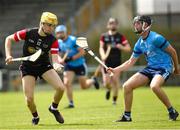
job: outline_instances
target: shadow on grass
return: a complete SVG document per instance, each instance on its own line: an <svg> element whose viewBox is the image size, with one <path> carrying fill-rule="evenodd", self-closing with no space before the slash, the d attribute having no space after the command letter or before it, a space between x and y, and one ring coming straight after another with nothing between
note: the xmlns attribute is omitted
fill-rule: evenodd
<svg viewBox="0 0 180 130"><path fill-rule="evenodd" d="M110 105L106 104L107 105L98 105L100 106L96 105L98 106L94 105L96 106L91 106L92 109L97 108L95 109L108 108L106 109L114 107L118 107L121 105L117 104L119 105L112 105L114 104ZM88 104L87 106L77 107L79 106L72 108L68 108L66 105L65 107L60 109L61 110L71 110L84 109L89 108Z"/></svg>
<svg viewBox="0 0 180 130"><path fill-rule="evenodd" d="M103 124L99 124L85 123L69 123L65 124L40 124L37 126L44 126L49 127L47 126L52 127L55 126L53 127L62 126L90 126L101 125Z"/></svg>

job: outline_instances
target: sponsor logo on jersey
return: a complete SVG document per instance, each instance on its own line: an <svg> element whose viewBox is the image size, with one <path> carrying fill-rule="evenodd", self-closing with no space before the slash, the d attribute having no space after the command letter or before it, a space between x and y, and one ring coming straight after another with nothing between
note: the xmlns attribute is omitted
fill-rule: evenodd
<svg viewBox="0 0 180 130"><path fill-rule="evenodd" d="M30 39L28 39L28 42L33 43L34 43L34 40Z"/></svg>

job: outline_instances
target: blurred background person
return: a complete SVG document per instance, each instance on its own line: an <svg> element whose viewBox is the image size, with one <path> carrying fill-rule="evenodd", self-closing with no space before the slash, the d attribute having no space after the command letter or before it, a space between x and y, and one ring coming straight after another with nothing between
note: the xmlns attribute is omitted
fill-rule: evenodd
<svg viewBox="0 0 180 130"><path fill-rule="evenodd" d="M96 78L87 79L87 66L85 62L85 58L83 57L85 53L85 51L81 48L76 45L76 37L71 35L68 35L66 26L62 25L58 25L55 30L56 38L58 39L59 47L59 52L64 54L64 57L59 57L59 63L64 65L63 81L66 87L66 91L69 102L69 106L68 104L67 108L74 108L73 93L72 83L75 75L76 76L77 76L79 82L82 89L86 89L92 87L90 86L94 85L96 89L99 89L99 84Z"/></svg>
<svg viewBox="0 0 180 130"><path fill-rule="evenodd" d="M125 36L118 32L118 20L115 18L109 18L108 22L107 23L107 27L108 31L102 34L100 38L100 44L99 51L101 58L105 63L108 67L116 67L120 65L121 63L121 52L130 52L131 50L131 48L128 41ZM113 76L111 78L109 74L108 75L105 69L103 69L103 79L104 85L107 89L106 94L106 99L109 100L110 98L111 89L113 92L113 104L117 104L116 103L118 97L118 93L120 85L120 72L115 72Z"/></svg>

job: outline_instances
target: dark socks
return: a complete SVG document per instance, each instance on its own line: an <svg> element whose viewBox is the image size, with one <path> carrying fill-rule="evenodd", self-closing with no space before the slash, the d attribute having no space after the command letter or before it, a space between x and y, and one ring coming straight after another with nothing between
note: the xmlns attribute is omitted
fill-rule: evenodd
<svg viewBox="0 0 180 130"><path fill-rule="evenodd" d="M38 117L38 115L37 111L33 113L32 112L33 117Z"/></svg>
<svg viewBox="0 0 180 130"><path fill-rule="evenodd" d="M168 112L170 113L174 112L174 108L172 106L168 108Z"/></svg>
<svg viewBox="0 0 180 130"><path fill-rule="evenodd" d="M53 102L52 105L52 107L56 109L58 106L59 105Z"/></svg>
<svg viewBox="0 0 180 130"><path fill-rule="evenodd" d="M113 102L116 102L117 100L117 96L113 96Z"/></svg>

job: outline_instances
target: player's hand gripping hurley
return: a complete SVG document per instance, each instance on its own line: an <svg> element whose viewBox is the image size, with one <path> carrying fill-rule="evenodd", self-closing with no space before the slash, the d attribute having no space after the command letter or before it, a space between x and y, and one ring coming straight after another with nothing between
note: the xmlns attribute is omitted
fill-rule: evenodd
<svg viewBox="0 0 180 130"><path fill-rule="evenodd" d="M83 37L78 37L76 41L76 44L80 47L84 49L86 51L93 57L94 57L95 60L98 61L101 65L107 69L109 68L104 64L104 62L99 59L89 47L88 48L87 38ZM113 76L113 73L111 73L110 76Z"/></svg>

